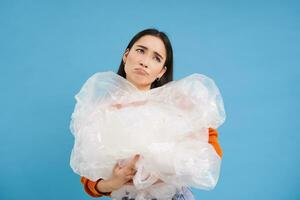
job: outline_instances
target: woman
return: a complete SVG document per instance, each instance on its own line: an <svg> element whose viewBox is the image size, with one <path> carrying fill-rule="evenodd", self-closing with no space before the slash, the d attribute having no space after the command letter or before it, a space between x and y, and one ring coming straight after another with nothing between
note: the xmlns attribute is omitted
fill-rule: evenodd
<svg viewBox="0 0 300 200"><path fill-rule="evenodd" d="M125 78L141 91L145 91L159 87L173 80L173 52L171 44L166 34L155 29L147 29L140 32L134 36L128 45L123 56L118 72L119 75ZM139 155L135 155L125 166L120 167L117 163L113 170L111 178L106 180L100 179L98 181L94 182L84 177L80 178L86 192L93 197L110 196L111 192L120 188L125 184L132 184L132 179L136 173L135 164L139 160ZM222 157L222 151L217 141L218 133L216 130L209 128L209 143L212 144L219 156ZM176 194L172 199L194 199L188 187L184 189Z"/></svg>

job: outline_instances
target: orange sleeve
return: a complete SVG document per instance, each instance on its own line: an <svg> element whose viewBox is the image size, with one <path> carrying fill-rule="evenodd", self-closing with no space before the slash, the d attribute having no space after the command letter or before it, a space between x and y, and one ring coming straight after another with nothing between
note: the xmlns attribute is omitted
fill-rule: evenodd
<svg viewBox="0 0 300 200"><path fill-rule="evenodd" d="M83 184L85 192L92 197L96 197L94 198L105 196L109 196L110 198L111 194L112 193L101 193L98 191L97 191L96 187L97 181L95 181L95 182L88 179L82 176L81 179L81 183Z"/></svg>
<svg viewBox="0 0 300 200"><path fill-rule="evenodd" d="M210 128L209 129L209 138L208 142L213 146L219 156L222 158L222 150L220 144L218 142L218 131L216 129Z"/></svg>

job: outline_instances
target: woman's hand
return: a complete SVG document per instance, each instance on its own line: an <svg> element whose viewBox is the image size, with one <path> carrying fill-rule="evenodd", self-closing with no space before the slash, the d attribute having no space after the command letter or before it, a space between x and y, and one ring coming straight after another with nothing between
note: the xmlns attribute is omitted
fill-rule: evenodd
<svg viewBox="0 0 300 200"><path fill-rule="evenodd" d="M140 156L139 155L135 155L133 158L128 161L122 166L118 163L117 162L113 169L112 176L111 178L107 180L107 182L110 186L111 190L116 190L120 188L125 184L131 181L132 181L132 179L136 173L135 165L138 160Z"/></svg>
<svg viewBox="0 0 300 200"><path fill-rule="evenodd" d="M117 188L115 189L118 189L124 185L126 183L132 180L132 179L136 173L135 165L137 161L138 161L140 156L139 155L135 155L133 158L126 162L125 162L121 167L119 163L116 163L116 164L113 169L113 172L111 180Z"/></svg>

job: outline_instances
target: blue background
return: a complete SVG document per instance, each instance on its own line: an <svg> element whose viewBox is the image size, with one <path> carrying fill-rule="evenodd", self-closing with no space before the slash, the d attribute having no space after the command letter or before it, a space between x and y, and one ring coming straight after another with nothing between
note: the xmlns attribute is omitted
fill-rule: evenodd
<svg viewBox="0 0 300 200"><path fill-rule="evenodd" d="M91 199L84 192L78 175L73 173L69 165L70 152L73 146L73 138L69 129L70 117L75 105L74 97L88 77L99 71L117 70L124 50L132 36L143 29L153 27L164 31L169 35L174 49L175 79L179 79L196 72L209 76L215 80L223 95L228 120L219 128L220 135L219 139L224 152L220 179L214 191L193 190L198 199L220 199L249 200L258 199L289 200L300 199L299 115L300 107L299 61L300 9L299 1L180 1L175 4L170 1L102 1L98 0L78 1L73 0L39 1L12 1L0 0L0 93L1 97L0 126L0 200L29 199L33 200L42 199Z"/></svg>

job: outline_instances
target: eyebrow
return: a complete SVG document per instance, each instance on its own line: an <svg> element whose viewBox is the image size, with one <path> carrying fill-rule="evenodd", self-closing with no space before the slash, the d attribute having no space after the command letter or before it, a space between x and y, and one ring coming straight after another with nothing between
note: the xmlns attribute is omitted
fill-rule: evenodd
<svg viewBox="0 0 300 200"><path fill-rule="evenodd" d="M142 45L135 45L146 50L148 50L148 48ZM164 58L157 52L155 50L154 53L155 54L161 58L162 59Z"/></svg>

